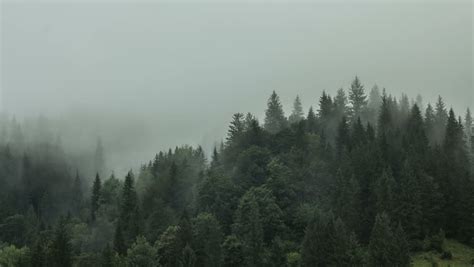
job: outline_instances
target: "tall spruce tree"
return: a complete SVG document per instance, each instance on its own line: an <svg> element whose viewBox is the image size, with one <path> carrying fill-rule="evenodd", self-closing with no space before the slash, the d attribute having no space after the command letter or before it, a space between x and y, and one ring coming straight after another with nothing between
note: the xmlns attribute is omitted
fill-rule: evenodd
<svg viewBox="0 0 474 267"><path fill-rule="evenodd" d="M92 190L91 199L91 220L94 221L95 221L96 217L96 214L99 209L101 200L101 186L102 188L101 180L99 174L100 173L97 173L94 181Z"/></svg>
<svg viewBox="0 0 474 267"><path fill-rule="evenodd" d="M293 109L291 114L288 119L289 119L289 123L293 124L298 122L302 120L304 117L304 115L302 105L299 96L296 96L296 97L293 104Z"/></svg>
<svg viewBox="0 0 474 267"><path fill-rule="evenodd" d="M367 97L363 86L360 82L359 78L356 76L351 85L351 87L349 91L349 101L351 105L351 120L355 120L359 117L363 117L367 103Z"/></svg>
<svg viewBox="0 0 474 267"><path fill-rule="evenodd" d="M72 255L72 250L70 242L70 237L67 228L67 222L65 218L60 218L60 219L54 233L54 236L52 241L50 250L50 254L48 258L48 265L55 267L67 267L72 266L73 262Z"/></svg>
<svg viewBox="0 0 474 267"><path fill-rule="evenodd" d="M267 103L267 109L265 113L265 117L264 126L265 130L273 134L278 132L285 128L287 124L287 120L284 114L283 108L280 102L279 97L274 90Z"/></svg>
<svg viewBox="0 0 474 267"><path fill-rule="evenodd" d="M118 224L119 229L121 233L126 247L127 247L133 243L140 230L137 224L140 220L139 215L137 194L135 190L134 183L134 176L132 172L133 171L129 171L125 178L122 190L120 214Z"/></svg>
<svg viewBox="0 0 474 267"><path fill-rule="evenodd" d="M317 118L314 112L312 107L311 106L308 112L306 120L307 128L308 131L313 133L317 132L318 123Z"/></svg>

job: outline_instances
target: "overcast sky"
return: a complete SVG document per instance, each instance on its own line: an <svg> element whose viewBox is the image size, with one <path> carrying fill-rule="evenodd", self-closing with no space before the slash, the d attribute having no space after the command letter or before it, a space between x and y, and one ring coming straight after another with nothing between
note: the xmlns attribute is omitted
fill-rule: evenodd
<svg viewBox="0 0 474 267"><path fill-rule="evenodd" d="M158 2L70 1L64 3L41 1L1 1L1 72L2 108L19 116L47 114L98 132L112 143L120 143L122 137L133 135L135 142L127 142L129 151L133 147L138 158L149 158L154 151L184 143L209 145L222 138L232 113L249 111L262 116L269 93L276 89L288 111L295 96L299 93L306 109L315 104L323 89L333 93L340 87L347 88L356 74L369 90L375 83L398 96L404 91L413 97L420 93L426 102L434 100L439 94L459 112L474 106L473 69L473 1L340 1L287 3L283 2L252 2L238 3L186 2L172 3Z"/></svg>

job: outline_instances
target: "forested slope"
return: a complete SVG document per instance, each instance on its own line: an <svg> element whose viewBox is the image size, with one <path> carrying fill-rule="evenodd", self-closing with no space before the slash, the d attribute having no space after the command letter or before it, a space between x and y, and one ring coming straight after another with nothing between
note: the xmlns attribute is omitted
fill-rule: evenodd
<svg viewBox="0 0 474 267"><path fill-rule="evenodd" d="M399 100L374 86L368 95L357 76L347 92L340 88L334 98L324 91L315 107L304 113L299 96L295 100L292 113L286 118L278 96L275 92L269 98L264 120L260 121L252 114L236 113L231 119L227 136L214 150L209 160L200 147L181 146L158 154L138 170L129 172L124 179L103 171L100 145L94 161L95 179L84 178L76 161L65 153L58 142L42 141L26 142L19 123L4 120L0 151L0 265L9 266L410 266L412 256L424 252L448 258L453 255L444 241L448 238L474 247L474 142L470 110L461 119L439 99L434 105L423 105L421 97L411 100L404 94Z"/></svg>

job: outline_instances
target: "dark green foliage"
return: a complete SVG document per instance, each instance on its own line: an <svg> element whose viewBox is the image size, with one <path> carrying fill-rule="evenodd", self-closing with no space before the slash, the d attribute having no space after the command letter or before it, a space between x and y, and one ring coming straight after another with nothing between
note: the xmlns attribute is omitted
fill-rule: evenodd
<svg viewBox="0 0 474 267"><path fill-rule="evenodd" d="M267 105L267 109L265 115L264 129L271 133L276 133L283 129L287 126L287 120L284 114L282 106L279 99L278 95L277 95L274 90L268 101Z"/></svg>
<svg viewBox="0 0 474 267"><path fill-rule="evenodd" d="M236 267L241 266L244 264L244 251L242 242L234 235L229 235L225 240L223 244L223 254L224 252L223 262L224 266Z"/></svg>
<svg viewBox="0 0 474 267"><path fill-rule="evenodd" d="M342 88L334 98L324 91L319 101L318 115L310 108L307 117L303 117L300 97L295 100L292 114L287 122L278 96L274 92L269 99L264 126L251 114L236 113L232 118L226 140L215 146L207 161L203 148L184 146L157 153L153 159L139 167L136 178L131 171L124 177L117 177L113 174L102 182L99 176L106 177L102 145L98 143L97 156L90 166L73 166L77 159L67 156L58 144L29 142L18 122L9 122L5 136L0 135L0 239L0 251L33 266L346 266L408 266L410 253L423 248L443 252L444 237L467 243L474 241L474 198L472 118L468 111L463 124L452 110L447 111L444 102L439 98L435 109L428 103L424 116L420 115L421 99L411 106L407 94L399 100L374 86L368 100L357 77L351 85L348 100ZM95 169L98 174L93 182L70 172L76 168L87 174ZM92 188L89 202L84 200L82 188ZM57 219L67 213L67 219Z"/></svg>
<svg viewBox="0 0 474 267"><path fill-rule="evenodd" d="M94 221L95 221L96 217L96 214L99 209L101 202L100 204L101 198L101 182L98 172L95 179L92 190L91 199L91 220Z"/></svg>
<svg viewBox="0 0 474 267"><path fill-rule="evenodd" d="M114 260L114 252L108 244L107 245L102 252L102 259L101 266L104 267L113 267L114 265L113 258Z"/></svg>
<svg viewBox="0 0 474 267"><path fill-rule="evenodd" d="M355 235L347 231L343 222L339 219L335 220L333 215L330 213L328 214L318 214L308 226L306 232L302 245L301 253L303 266L356 266L362 264L362 259L355 236Z"/></svg>
<svg viewBox="0 0 474 267"><path fill-rule="evenodd" d="M48 266L59 267L67 267L72 266L72 254L69 234L67 228L66 219L62 218L59 221L57 226L55 230L54 236L52 242L50 246L48 260Z"/></svg>
<svg viewBox="0 0 474 267"><path fill-rule="evenodd" d="M222 260L221 245L223 241L223 235L219 223L215 217L211 214L207 213L200 213L193 221L193 239L196 257L196 266L220 266Z"/></svg>
<svg viewBox="0 0 474 267"><path fill-rule="evenodd" d="M367 97L363 86L360 82L359 78L356 76L351 85L351 87L349 91L349 101L351 105L351 117L354 121L358 118L366 114L364 114L367 103Z"/></svg>
<svg viewBox="0 0 474 267"><path fill-rule="evenodd" d="M391 223L388 217L385 213L377 215L371 234L369 246L369 255L368 266L409 266L408 243L400 224L394 232L391 227Z"/></svg>
<svg viewBox="0 0 474 267"><path fill-rule="evenodd" d="M288 119L289 123L292 124L300 122L302 119L303 121L304 115L302 105L299 96L297 96L294 101L293 105L293 109L291 114Z"/></svg>

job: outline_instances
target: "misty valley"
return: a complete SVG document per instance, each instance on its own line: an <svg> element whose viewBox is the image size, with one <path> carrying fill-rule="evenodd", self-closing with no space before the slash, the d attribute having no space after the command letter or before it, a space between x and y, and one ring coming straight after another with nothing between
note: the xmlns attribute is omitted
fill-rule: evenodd
<svg viewBox="0 0 474 267"><path fill-rule="evenodd" d="M120 167L131 170L126 173L114 172L107 159L110 142L99 138L93 151L74 151L64 143L53 121L44 116L20 120L4 112L0 119L0 266L64 267L73 266L296 266L474 266L474 125L470 109L458 114L440 96L435 103L424 103L422 96L396 96L376 86L368 90L356 76L346 89L339 89L333 96L324 91L318 100L296 96L290 115L285 113L279 95L274 91L269 97L263 118L243 111L229 118L227 135L209 152L199 146L183 145L159 152L138 168L131 164Z"/></svg>

